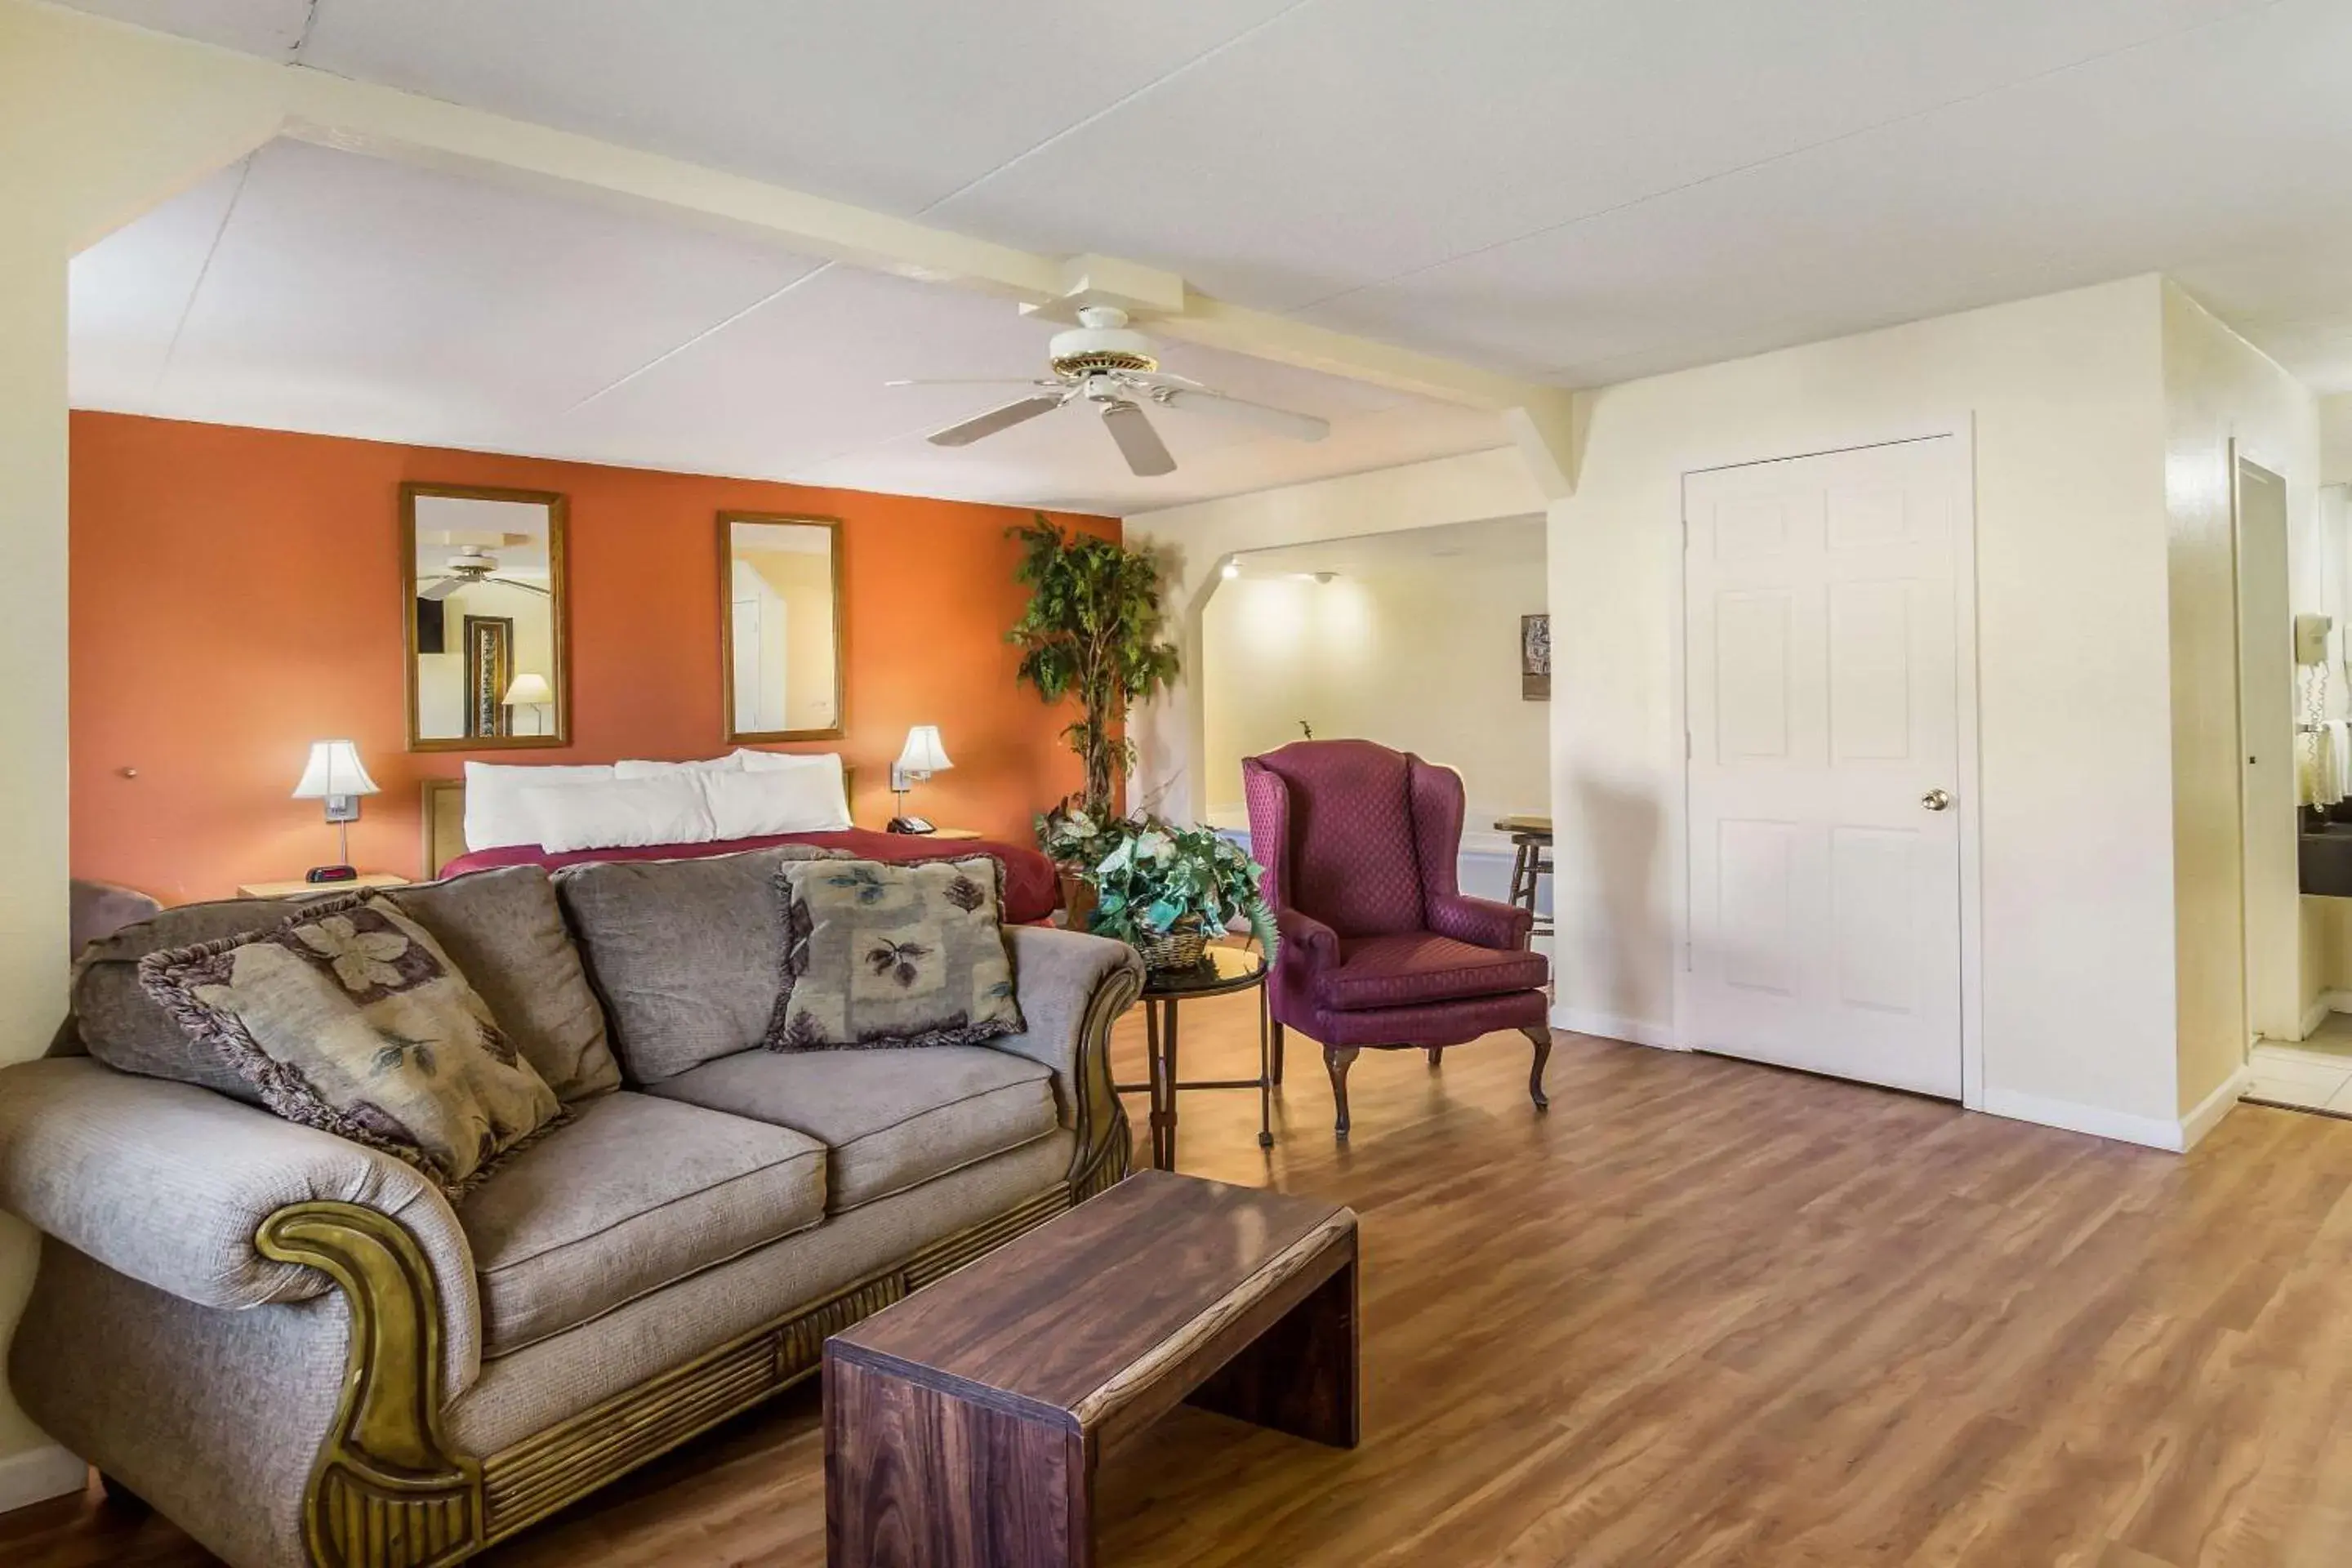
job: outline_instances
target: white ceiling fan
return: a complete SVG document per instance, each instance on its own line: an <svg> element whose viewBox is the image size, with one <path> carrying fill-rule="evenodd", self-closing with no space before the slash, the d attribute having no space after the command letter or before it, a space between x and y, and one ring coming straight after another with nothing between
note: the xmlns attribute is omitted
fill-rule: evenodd
<svg viewBox="0 0 2352 1568"><path fill-rule="evenodd" d="M1093 305L1078 310L1080 327L1055 334L1049 346L1051 377L1032 380L891 381L888 385L1007 385L1049 389L1004 405L931 434L927 440L941 447L961 447L1080 400L1095 405L1131 470L1139 477L1156 477L1172 472L1177 464L1144 414L1144 403L1228 418L1297 440L1316 442L1329 434L1329 422L1316 416L1228 396L1185 377L1160 371L1150 339L1129 327L1125 310Z"/></svg>
<svg viewBox="0 0 2352 1568"><path fill-rule="evenodd" d="M496 575L501 563L490 552L491 547L513 547L533 542L532 535L514 533L471 535L444 533L433 542L454 546L453 552L444 563L444 575L419 579L418 597L432 601L443 600L469 585L488 582L550 597L550 588L514 577Z"/></svg>

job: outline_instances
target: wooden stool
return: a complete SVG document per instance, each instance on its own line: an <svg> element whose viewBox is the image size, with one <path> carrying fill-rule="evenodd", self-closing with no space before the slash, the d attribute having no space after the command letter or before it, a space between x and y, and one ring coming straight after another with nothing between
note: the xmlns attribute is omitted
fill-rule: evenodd
<svg viewBox="0 0 2352 1568"><path fill-rule="evenodd" d="M1550 831L1522 827L1511 832L1515 854L1507 901L1528 910L1533 919L1532 932L1541 934L1551 932L1554 925L1549 918L1537 913L1538 879L1552 875L1553 864L1549 853L1553 842Z"/></svg>

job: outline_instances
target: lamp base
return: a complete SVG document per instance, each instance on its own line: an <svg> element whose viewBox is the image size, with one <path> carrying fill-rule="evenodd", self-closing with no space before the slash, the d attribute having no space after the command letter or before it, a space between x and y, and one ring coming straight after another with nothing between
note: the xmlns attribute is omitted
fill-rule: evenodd
<svg viewBox="0 0 2352 1568"><path fill-rule="evenodd" d="M346 864L315 867L305 872L304 880L311 884L331 884L354 881L358 876L355 867Z"/></svg>

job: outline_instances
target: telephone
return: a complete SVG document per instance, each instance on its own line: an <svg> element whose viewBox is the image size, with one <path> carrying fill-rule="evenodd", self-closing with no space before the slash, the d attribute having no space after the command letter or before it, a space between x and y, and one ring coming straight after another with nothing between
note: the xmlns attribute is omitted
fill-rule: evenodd
<svg viewBox="0 0 2352 1568"><path fill-rule="evenodd" d="M917 816L900 816L892 818L886 826L886 832L899 834L926 835L936 831L934 825L927 819Z"/></svg>
<svg viewBox="0 0 2352 1568"><path fill-rule="evenodd" d="M2326 663L2327 640L2333 626L2332 617L2324 614L2306 613L2296 615L2294 618L2295 663L2305 666L2316 666Z"/></svg>

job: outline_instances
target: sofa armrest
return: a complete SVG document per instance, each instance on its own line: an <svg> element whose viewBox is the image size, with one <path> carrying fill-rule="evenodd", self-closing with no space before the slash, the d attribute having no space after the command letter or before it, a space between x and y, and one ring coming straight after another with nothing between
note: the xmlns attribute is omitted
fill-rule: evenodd
<svg viewBox="0 0 2352 1568"><path fill-rule="evenodd" d="M1457 893L1430 897L1427 903L1429 928L1438 934L1480 947L1506 951L1527 946L1534 919L1528 910L1517 906Z"/></svg>
<svg viewBox="0 0 2352 1568"><path fill-rule="evenodd" d="M1006 927L1016 981L1016 995L1025 1026L1023 1032L989 1042L992 1047L1045 1065L1055 1072L1062 1125L1078 1133L1077 1171L1096 1172L1104 1159L1114 1159L1121 1174L1125 1171L1127 1128L1112 1083L1108 1055L1109 1026L1135 1000L1144 981L1140 959L1126 942L1046 927Z"/></svg>
<svg viewBox="0 0 2352 1568"><path fill-rule="evenodd" d="M385 1217L414 1241L430 1270L450 1395L472 1384L479 1367L479 1308L471 1252L450 1204L419 1172L376 1152L200 1088L121 1073L87 1058L24 1062L0 1071L0 1206L110 1268L199 1306L238 1310L324 1295L339 1282L310 1263L265 1258L256 1241L275 1215L301 1205L347 1205Z"/></svg>

